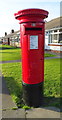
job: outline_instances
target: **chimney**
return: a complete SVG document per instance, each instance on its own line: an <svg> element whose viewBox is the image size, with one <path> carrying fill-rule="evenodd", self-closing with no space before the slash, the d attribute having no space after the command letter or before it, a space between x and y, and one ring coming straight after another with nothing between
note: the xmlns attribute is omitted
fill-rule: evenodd
<svg viewBox="0 0 62 120"><path fill-rule="evenodd" d="M12 28L11 33L14 33L14 29L13 30Z"/></svg>
<svg viewBox="0 0 62 120"><path fill-rule="evenodd" d="M5 36L7 36L7 32L5 32Z"/></svg>

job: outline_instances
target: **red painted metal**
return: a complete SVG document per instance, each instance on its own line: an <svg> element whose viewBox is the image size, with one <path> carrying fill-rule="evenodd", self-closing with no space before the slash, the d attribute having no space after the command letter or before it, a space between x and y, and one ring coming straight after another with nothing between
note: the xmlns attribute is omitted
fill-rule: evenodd
<svg viewBox="0 0 62 120"><path fill-rule="evenodd" d="M45 19L48 15L48 12L44 10L40 9L24 9L26 10L17 11L19 12L14 14L16 19L18 19L19 20L21 25L20 30L21 39L22 55L22 74L23 82L27 84L36 84L40 83L44 81L44 27L45 29L44 24L44 17ZM33 47L33 46L30 46L31 43L30 42L32 38L35 39L37 39L37 43L34 43L39 45L37 45L38 48L35 48L37 46L34 45L34 49L30 47ZM36 40L33 41L36 42Z"/></svg>
<svg viewBox="0 0 62 120"><path fill-rule="evenodd" d="M16 19L20 20L20 23L29 22L39 22L43 21L44 18L48 17L48 12L42 9L23 9L25 10L21 10L14 14Z"/></svg>

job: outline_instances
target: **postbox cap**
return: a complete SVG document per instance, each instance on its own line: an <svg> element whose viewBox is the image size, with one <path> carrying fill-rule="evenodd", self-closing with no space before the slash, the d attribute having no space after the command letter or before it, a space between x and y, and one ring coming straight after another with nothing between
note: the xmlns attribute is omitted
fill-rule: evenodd
<svg viewBox="0 0 62 120"><path fill-rule="evenodd" d="M19 20L22 20L22 18L24 22L26 22L28 18L30 20L31 18L31 21L35 21L33 20L36 19L36 21L42 19L44 19L48 17L48 11L41 9L33 8L35 9L31 8L33 9L27 9L21 10L14 14L15 18Z"/></svg>

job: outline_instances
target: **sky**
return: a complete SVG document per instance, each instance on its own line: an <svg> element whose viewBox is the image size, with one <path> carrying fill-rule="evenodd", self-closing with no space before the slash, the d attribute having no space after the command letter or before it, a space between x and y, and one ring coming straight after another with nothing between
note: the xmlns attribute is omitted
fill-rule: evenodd
<svg viewBox="0 0 62 120"><path fill-rule="evenodd" d="M15 19L14 14L15 13L16 13L20 10L21 10L29 8L38 8L46 10L49 12L48 18L46 18L46 21L49 21L60 16L60 4L61 0L0 0L0 37L4 36L4 35L6 31L8 35L11 31L11 29L14 29L16 31L20 29L20 25L18 20Z"/></svg>

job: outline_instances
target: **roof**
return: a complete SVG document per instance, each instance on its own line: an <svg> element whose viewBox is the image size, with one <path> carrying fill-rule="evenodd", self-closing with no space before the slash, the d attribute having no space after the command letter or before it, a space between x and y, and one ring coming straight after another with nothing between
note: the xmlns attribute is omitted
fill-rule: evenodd
<svg viewBox="0 0 62 120"><path fill-rule="evenodd" d="M62 16L57 18L50 20L52 21L46 22L45 27L46 30L59 27L62 27Z"/></svg>
<svg viewBox="0 0 62 120"><path fill-rule="evenodd" d="M20 32L20 30L19 30L17 31L16 31L13 33L7 34L9 35L4 36L4 38L9 38L13 36L16 36L18 32Z"/></svg>

